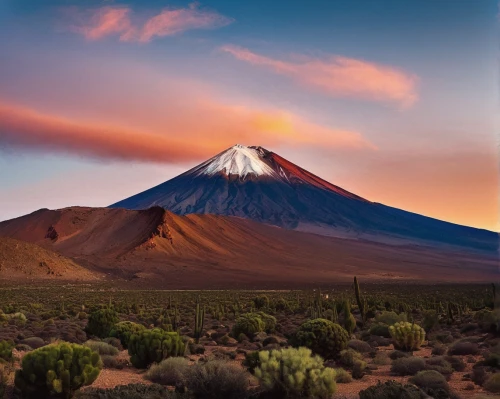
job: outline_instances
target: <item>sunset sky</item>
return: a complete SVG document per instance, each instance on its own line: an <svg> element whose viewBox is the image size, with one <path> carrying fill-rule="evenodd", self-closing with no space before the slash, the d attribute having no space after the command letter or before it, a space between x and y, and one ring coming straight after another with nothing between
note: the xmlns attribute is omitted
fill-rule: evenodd
<svg viewBox="0 0 500 399"><path fill-rule="evenodd" d="M451 222L498 231L498 139L499 117L498 40L498 5L496 0L286 1L211 0L200 2L145 0L1 0L0 11L0 221L42 209L75 205L103 207L169 179L236 143L263 146L331 182L367 199Z"/></svg>

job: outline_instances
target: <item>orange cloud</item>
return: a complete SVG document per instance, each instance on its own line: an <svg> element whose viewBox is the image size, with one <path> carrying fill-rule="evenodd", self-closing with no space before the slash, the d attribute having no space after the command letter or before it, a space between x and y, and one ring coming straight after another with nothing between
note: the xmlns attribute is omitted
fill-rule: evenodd
<svg viewBox="0 0 500 399"><path fill-rule="evenodd" d="M170 36L194 29L208 29L222 27L232 23L232 19L212 11L199 9L197 4L193 3L187 8L171 8L165 9L160 13L144 21L134 23L131 16L132 12L129 7L113 7L107 6L94 10L80 11L74 7L71 11L71 16L75 21L70 28L74 32L81 34L88 40L96 40L113 35L118 35L121 41L149 42L155 37Z"/></svg>
<svg viewBox="0 0 500 399"><path fill-rule="evenodd" d="M418 79L415 75L408 74L392 67L340 56L333 56L323 59L319 59L303 56L298 56L295 61L284 61L256 54L247 49L236 46L229 45L221 47L221 50L230 54L240 60L270 69L279 74L288 76L302 85L325 93L334 96L344 96L379 101L399 102L402 106L411 106L418 98L416 87Z"/></svg>
<svg viewBox="0 0 500 399"><path fill-rule="evenodd" d="M29 108L0 101L0 145L31 149L43 151L76 154L96 158L176 163L206 158L238 142L261 145L294 145L301 144L333 148L367 149L374 148L359 133L333 129L318 125L292 114L278 110L264 110L231 106L211 101L201 101L187 106L170 115L153 132L100 123L81 121L43 113Z"/></svg>

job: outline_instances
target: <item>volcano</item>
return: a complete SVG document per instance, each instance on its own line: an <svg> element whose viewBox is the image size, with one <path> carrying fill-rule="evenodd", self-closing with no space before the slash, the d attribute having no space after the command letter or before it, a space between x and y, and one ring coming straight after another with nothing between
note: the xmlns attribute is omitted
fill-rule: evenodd
<svg viewBox="0 0 500 399"><path fill-rule="evenodd" d="M211 214L240 217L289 229L310 232L322 235L396 244L419 243L425 245L441 245L465 247L470 249L492 252L498 251L498 234L490 231L453 224L370 201L328 182L272 152L258 146L236 145L180 175L155 187L111 205L110 208L125 208L131 210L140 210L158 206L179 215L196 214Z"/></svg>

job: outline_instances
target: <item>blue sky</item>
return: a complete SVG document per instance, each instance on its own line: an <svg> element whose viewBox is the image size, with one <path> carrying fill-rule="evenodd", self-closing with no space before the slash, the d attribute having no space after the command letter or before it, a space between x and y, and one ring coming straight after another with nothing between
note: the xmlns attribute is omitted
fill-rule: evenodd
<svg viewBox="0 0 500 399"><path fill-rule="evenodd" d="M0 5L0 36L9 38L0 42L0 115L8 122L0 123L0 220L44 208L78 205L104 206L172 177L240 140L249 145L262 145L330 181L371 200L458 223L498 230L497 166L498 88L498 6L496 1L293 1L289 2L249 1L203 1L194 6L182 1L66 1L4 0ZM140 143L158 136L166 147L164 158L150 148L123 148L121 129L125 129ZM118 29L108 30L104 24L123 10ZM144 36L148 21L163 15L151 36ZM340 57L355 67L338 68ZM180 12L174 19L164 10ZM117 134L105 136L109 129ZM174 22L177 32L169 30Z"/></svg>

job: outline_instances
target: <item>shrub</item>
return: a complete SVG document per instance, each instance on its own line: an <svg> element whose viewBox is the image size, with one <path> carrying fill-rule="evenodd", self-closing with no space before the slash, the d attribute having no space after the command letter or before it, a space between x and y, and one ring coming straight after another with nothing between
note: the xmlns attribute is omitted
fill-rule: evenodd
<svg viewBox="0 0 500 399"><path fill-rule="evenodd" d="M128 347L128 351L131 357L131 363L137 368L146 368L154 362L158 363L167 358L183 355L185 350L185 345L180 336L177 332L167 332L158 328L150 330L144 330L131 336Z"/></svg>
<svg viewBox="0 0 500 399"><path fill-rule="evenodd" d="M254 304L257 309L268 308L269 306L269 298L265 295L263 294L258 296L253 299Z"/></svg>
<svg viewBox="0 0 500 399"><path fill-rule="evenodd" d="M444 355L447 351L447 347L443 345L437 344L439 345L434 346L431 353L434 355L438 355L439 356Z"/></svg>
<svg viewBox="0 0 500 399"><path fill-rule="evenodd" d="M117 348L102 341L89 340L84 343L84 346L89 347L92 351L96 352L100 355L107 355L116 356L119 352Z"/></svg>
<svg viewBox="0 0 500 399"><path fill-rule="evenodd" d="M335 371L335 381L338 383L348 383L352 382L352 377L350 373L344 369L342 368L336 368Z"/></svg>
<svg viewBox="0 0 500 399"><path fill-rule="evenodd" d="M477 355L479 352L479 348L477 344L469 342L456 342L458 343L453 344L448 351L449 356L450 355L458 355L462 356L471 355Z"/></svg>
<svg viewBox="0 0 500 399"><path fill-rule="evenodd" d="M392 362L391 370L394 374L402 376L410 375L414 375L420 371L425 370L426 366L425 362L422 358L414 357L409 357L407 358L401 358L397 359Z"/></svg>
<svg viewBox="0 0 500 399"><path fill-rule="evenodd" d="M257 312L256 314L259 316L264 323L264 331L267 333L272 333L275 331L276 327L276 318L263 312Z"/></svg>
<svg viewBox="0 0 500 399"><path fill-rule="evenodd" d="M249 372L253 374L255 369L260 366L260 362L259 351L250 351L252 352L247 352L245 355L245 359L243 362L243 366L246 367Z"/></svg>
<svg viewBox="0 0 500 399"><path fill-rule="evenodd" d="M12 351L14 346L14 342L12 341L11 341L4 340L0 341L0 359L1 359L7 362L11 362L13 357L12 356Z"/></svg>
<svg viewBox="0 0 500 399"><path fill-rule="evenodd" d="M162 385L179 386L183 386L185 383L185 375L190 363L185 358L179 357L172 357L174 358L169 358L162 361L158 364L153 364L144 376L148 380Z"/></svg>
<svg viewBox="0 0 500 399"><path fill-rule="evenodd" d="M460 357L456 356L445 356L444 359L448 362L449 362L452 368L456 371L460 372L465 370L466 366L465 362Z"/></svg>
<svg viewBox="0 0 500 399"><path fill-rule="evenodd" d="M367 353L372 351L373 349L368 343L360 340L350 340L347 345L350 349L351 348L356 351L362 353Z"/></svg>
<svg viewBox="0 0 500 399"><path fill-rule="evenodd" d="M195 399L218 399L222 398L233 399L240 399L246 397L248 384L248 373L240 368L238 365L221 360L210 360L204 363L200 361L187 369L186 378L186 386Z"/></svg>
<svg viewBox="0 0 500 399"><path fill-rule="evenodd" d="M359 392L359 398L362 399L422 399L425 397L419 389L413 385L403 385L395 381L388 381L382 384L379 380L377 385L368 388Z"/></svg>
<svg viewBox="0 0 500 399"><path fill-rule="evenodd" d="M375 323L373 324L372 324L369 330L369 333L376 336L382 336L380 337L390 338L389 326L385 324L379 323Z"/></svg>
<svg viewBox="0 0 500 399"><path fill-rule="evenodd" d="M486 390L493 393L500 393L500 373L497 373L492 375L484 382L483 387Z"/></svg>
<svg viewBox="0 0 500 399"><path fill-rule="evenodd" d="M107 337L102 341L110 345L111 345L116 348L120 351L123 350L123 347L120 340L118 338L112 337Z"/></svg>
<svg viewBox="0 0 500 399"><path fill-rule="evenodd" d="M75 399L152 399L181 399L184 395L173 392L170 392L163 386L156 384L144 385L146 384L131 384L118 386L111 389L94 388L90 388L76 394Z"/></svg>
<svg viewBox="0 0 500 399"><path fill-rule="evenodd" d="M53 396L71 397L75 391L83 386L92 384L96 379L101 371L102 365L99 354L87 347L76 344L63 343L48 345L28 353L23 357L21 369L16 371L15 380L15 385L21 392L24 398L47 398Z"/></svg>
<svg viewBox="0 0 500 399"><path fill-rule="evenodd" d="M364 361L359 359L354 361L352 372L352 377L355 379L360 379L365 375L365 371L368 364Z"/></svg>
<svg viewBox="0 0 500 399"><path fill-rule="evenodd" d="M23 340L22 341L23 344L27 345L33 349L37 349L43 346L45 346L45 342L42 338L36 337L31 337Z"/></svg>
<svg viewBox="0 0 500 399"><path fill-rule="evenodd" d="M395 360L401 358L406 358L411 357L411 354L397 350L393 350L389 355L390 359Z"/></svg>
<svg viewBox="0 0 500 399"><path fill-rule="evenodd" d="M425 393L434 398L445 398L449 397L450 389L445 377L438 372L433 370L428 370L420 372L408 381L422 389Z"/></svg>
<svg viewBox="0 0 500 399"><path fill-rule="evenodd" d="M109 355L101 355L101 360L103 364L104 368L113 369L122 369L123 367L115 356Z"/></svg>
<svg viewBox="0 0 500 399"><path fill-rule="evenodd" d="M340 352L339 359L340 363L345 366L348 367L353 367L355 362L355 361L360 360L362 359L362 355L354 350L349 348Z"/></svg>
<svg viewBox="0 0 500 399"><path fill-rule="evenodd" d="M278 298L275 303L274 306L276 310L281 311L288 310L289 308L289 306L286 300L282 298Z"/></svg>
<svg viewBox="0 0 500 399"><path fill-rule="evenodd" d="M388 354L385 352L377 352L373 360L373 364L378 365L387 365L391 364L391 361Z"/></svg>
<svg viewBox="0 0 500 399"><path fill-rule="evenodd" d="M119 339L124 349L128 349L128 344L132 335L140 332L146 330L144 326L140 324L128 321L123 321L125 322L120 322L114 325L111 329L109 333L110 337L114 337Z"/></svg>
<svg viewBox="0 0 500 399"><path fill-rule="evenodd" d="M327 359L335 358L345 348L350 337L346 330L337 324L325 319L315 319L306 322L301 325L295 335L291 340L292 346L297 347L304 346L312 350L312 352L321 356Z"/></svg>
<svg viewBox="0 0 500 399"><path fill-rule="evenodd" d="M246 313L237 318L233 327L232 333L233 337L239 337L241 333L247 336L252 336L256 333L264 331L265 327L265 323L259 315L255 313Z"/></svg>
<svg viewBox="0 0 500 399"><path fill-rule="evenodd" d="M101 309L90 314L88 319L88 323L86 329L87 333L95 336L100 338L104 338L108 337L110 332L112 328L119 320L116 312L112 309L107 308L105 309Z"/></svg>
<svg viewBox="0 0 500 399"><path fill-rule="evenodd" d="M394 341L394 346L398 349L409 351L417 350L423 343L425 339L425 331L421 327L416 324L405 322L400 322L389 327L390 333Z"/></svg>
<svg viewBox="0 0 500 399"><path fill-rule="evenodd" d="M322 358L317 355L313 355L310 349L302 347L297 349L293 348L259 352L261 366L255 369L255 374L264 389L275 398L330 398L336 389L335 376L335 371L330 368L324 367Z"/></svg>
<svg viewBox="0 0 500 399"><path fill-rule="evenodd" d="M451 364L442 357L431 357L433 358L426 359L425 364L426 362L426 369L430 370L434 370L438 372L443 375L447 376L451 375L454 371L454 370Z"/></svg>

